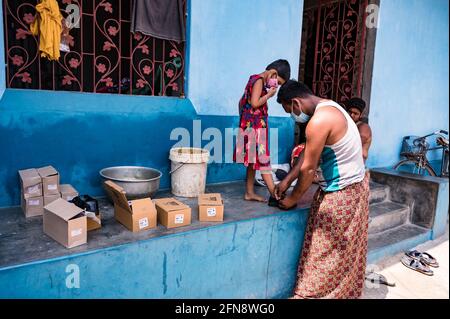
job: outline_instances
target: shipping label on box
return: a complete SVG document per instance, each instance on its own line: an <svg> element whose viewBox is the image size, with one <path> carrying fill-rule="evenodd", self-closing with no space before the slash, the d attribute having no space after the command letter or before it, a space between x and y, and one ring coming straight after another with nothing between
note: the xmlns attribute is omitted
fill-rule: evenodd
<svg viewBox="0 0 450 319"><path fill-rule="evenodd" d="M43 197L43 196L28 198L24 198L22 194L21 199L21 206L23 211L26 218L37 216L42 216L44 211L43 206L44 208Z"/></svg>
<svg viewBox="0 0 450 319"><path fill-rule="evenodd" d="M156 199L154 200L158 214L158 222L167 228L171 228L185 226L191 224L191 209L190 207L174 198L165 198L161 199Z"/></svg>
<svg viewBox="0 0 450 319"><path fill-rule="evenodd" d="M78 207L72 203L70 203L63 199L59 198L44 207L43 225L44 233L46 234L67 248L75 247L87 243L87 219L82 208Z"/></svg>
<svg viewBox="0 0 450 319"><path fill-rule="evenodd" d="M56 169L51 166L48 166L37 169L37 170L39 174L42 179L42 184L43 194L46 195L55 195L60 193L59 186L59 174L56 170Z"/></svg>
<svg viewBox="0 0 450 319"><path fill-rule="evenodd" d="M114 201L114 211L115 219L125 226L128 229L134 232L144 231L156 227L157 219L157 213L155 205L150 198L137 199L133 200L127 200L126 193L122 188L112 181L105 181L104 184L105 189Z"/></svg>
<svg viewBox="0 0 450 319"><path fill-rule="evenodd" d="M37 170L33 168L32 169L20 170L18 171L21 187L22 196L26 199L32 197L37 197L42 196L42 180Z"/></svg>
<svg viewBox="0 0 450 319"><path fill-rule="evenodd" d="M205 194L199 195L198 199L199 211L199 221L204 222L216 222L223 221L224 207L223 201L221 197L221 194L217 193L210 194Z"/></svg>

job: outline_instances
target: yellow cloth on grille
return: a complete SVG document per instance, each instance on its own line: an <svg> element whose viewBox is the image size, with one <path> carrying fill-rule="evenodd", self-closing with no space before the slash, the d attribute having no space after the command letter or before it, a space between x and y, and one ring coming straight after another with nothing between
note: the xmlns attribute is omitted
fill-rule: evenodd
<svg viewBox="0 0 450 319"><path fill-rule="evenodd" d="M60 56L60 47L62 27L62 21L63 17L60 12L58 4L56 0L41 0L39 4L36 5L37 16L31 26L31 31L33 35L39 35L40 39L39 48L42 57L46 57L50 60L58 60Z"/></svg>

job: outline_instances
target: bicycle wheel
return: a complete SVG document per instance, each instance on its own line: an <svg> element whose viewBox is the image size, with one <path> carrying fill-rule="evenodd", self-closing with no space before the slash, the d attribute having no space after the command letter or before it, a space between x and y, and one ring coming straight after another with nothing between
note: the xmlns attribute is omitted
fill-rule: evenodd
<svg viewBox="0 0 450 319"><path fill-rule="evenodd" d="M398 163L394 166L394 170L395 170L416 174L426 176L437 176L433 169L429 164L425 164L422 168L420 167L418 162L410 159L404 159Z"/></svg>

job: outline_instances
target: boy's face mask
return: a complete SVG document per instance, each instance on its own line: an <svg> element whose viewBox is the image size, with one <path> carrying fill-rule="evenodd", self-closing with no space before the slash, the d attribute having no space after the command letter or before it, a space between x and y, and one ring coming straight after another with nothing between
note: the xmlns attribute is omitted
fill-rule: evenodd
<svg viewBox="0 0 450 319"><path fill-rule="evenodd" d="M293 100L292 104L291 115L291 119L292 117L294 121L300 123L307 123L310 119L311 117L305 113L303 113L300 104L295 100ZM299 106L300 110L300 114L298 115L294 113L294 103L297 103Z"/></svg>

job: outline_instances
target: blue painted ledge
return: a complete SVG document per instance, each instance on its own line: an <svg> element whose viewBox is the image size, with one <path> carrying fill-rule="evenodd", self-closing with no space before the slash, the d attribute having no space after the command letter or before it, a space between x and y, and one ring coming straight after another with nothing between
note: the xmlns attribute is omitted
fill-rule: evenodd
<svg viewBox="0 0 450 319"><path fill-rule="evenodd" d="M172 234L111 247L18 265L0 268L0 298L285 298L290 296L296 278L297 266L307 220L308 208L294 211L280 213ZM72 273L66 271L70 265L75 265L79 268L80 288L67 288L66 281Z"/></svg>

